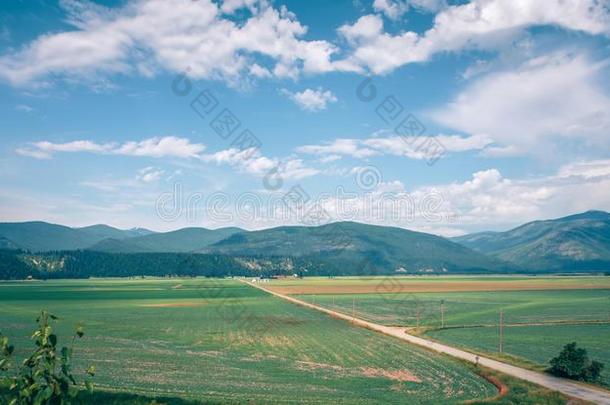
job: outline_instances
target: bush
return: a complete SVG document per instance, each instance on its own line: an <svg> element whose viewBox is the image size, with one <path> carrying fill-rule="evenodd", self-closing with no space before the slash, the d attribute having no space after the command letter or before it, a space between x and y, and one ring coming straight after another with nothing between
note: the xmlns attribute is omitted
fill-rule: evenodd
<svg viewBox="0 0 610 405"><path fill-rule="evenodd" d="M31 336L36 345L35 351L23 361L15 376L8 378L9 392L9 405L68 405L78 392L78 384L72 372L70 363L73 351L73 345L76 339L84 335L82 328L76 330L70 347L65 346L58 350L57 345L57 336L53 333L51 322L57 320L57 317L43 310L37 319L38 327ZM15 348L9 344L8 338L0 334L0 371L5 372L10 371L9 362ZM84 383L88 390L92 391L92 384L91 380L95 371L93 365L86 370L88 377Z"/></svg>
<svg viewBox="0 0 610 405"><path fill-rule="evenodd" d="M551 374L561 377L588 382L594 382L598 381L602 370L604 368L604 364L597 361L590 361L588 357L586 349L582 348L578 348L576 342L572 342L564 346L564 347L558 356L550 360L551 367L547 371Z"/></svg>

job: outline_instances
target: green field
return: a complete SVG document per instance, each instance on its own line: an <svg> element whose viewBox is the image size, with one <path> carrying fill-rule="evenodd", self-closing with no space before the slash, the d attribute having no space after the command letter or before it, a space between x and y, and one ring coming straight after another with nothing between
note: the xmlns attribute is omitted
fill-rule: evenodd
<svg viewBox="0 0 610 405"><path fill-rule="evenodd" d="M610 386L610 289L572 290L461 292L412 293L384 293L381 289L379 293L357 294L307 294L298 296L308 302L312 302L350 314L354 312L357 317L387 325L416 327L418 323L425 335L442 342L496 356L499 346L499 319L501 310L504 316L504 344L503 353L515 357L515 361L540 369L547 368L549 360L557 354L565 344L574 341L588 350L590 357L605 363L606 367L602 375L602 384ZM453 279L446 277L445 282L450 284ZM441 315L441 301L444 310ZM443 321L445 328L441 329Z"/></svg>
<svg viewBox="0 0 610 405"><path fill-rule="evenodd" d="M97 280L0 283L0 331L9 336L17 347L17 358L33 345L28 337L34 326L33 320L41 309L48 309L61 318L57 326L60 339L68 336L77 324L85 326L86 336L78 345L75 355L78 369L93 362L97 368L96 382L99 390L111 390L174 397L207 399L224 403L343 403L347 404L402 403L408 395L409 403L449 403L495 395L496 389L461 363L405 344L399 341L291 304L233 280L177 279L163 280L148 279L144 280Z"/></svg>
<svg viewBox="0 0 610 405"><path fill-rule="evenodd" d="M610 289L593 290L505 291L471 292L413 293L390 293L323 295L318 294L296 295L304 300L350 313L355 308L356 315L364 319L387 325L408 326L416 326L418 312L420 326L441 327L441 301L443 305L444 326L448 327L496 325L499 321L499 313L503 310L505 323L512 324L579 322L610 322Z"/></svg>

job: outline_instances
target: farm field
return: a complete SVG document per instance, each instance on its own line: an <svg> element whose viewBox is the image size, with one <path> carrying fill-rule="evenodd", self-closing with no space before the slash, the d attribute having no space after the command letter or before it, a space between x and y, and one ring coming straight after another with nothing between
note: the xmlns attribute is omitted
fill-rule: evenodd
<svg viewBox="0 0 610 405"><path fill-rule="evenodd" d="M472 277L476 291L454 291L457 282L461 286L469 278L449 277L427 278L418 282L432 284L444 292L404 292L404 286L415 288L411 278L383 279L326 280L326 286L336 283L343 288L343 293L323 293L338 287L318 288L316 294L294 294L301 299L370 321L387 325L415 328L419 325L421 329L412 331L445 343L491 355L497 355L499 347L499 317L502 310L504 321L504 353L516 358L515 363L526 363L535 368L542 369L548 367L548 361L558 353L565 344L574 341L588 350L590 357L605 363L607 367L602 374L602 384L610 387L610 299L610 291L607 287L608 277L591 277L575 278L571 277L537 278L533 281L546 285L556 284L561 288L522 291L509 289L518 279L518 283L528 282L534 278L502 277L492 278ZM498 290L479 292L477 283L496 283ZM356 287L356 291L375 283L379 286L370 293L349 293L351 287ZM289 288L309 289L306 280L296 280ZM283 283L282 288L286 288L289 281L270 282L272 290ZM319 287L323 280L317 279L310 284ZM606 288L582 289L591 284Z"/></svg>
<svg viewBox="0 0 610 405"><path fill-rule="evenodd" d="M350 404L403 402L407 394L411 403L453 403L476 398L481 399L494 396L497 392L494 386L457 361L410 346L398 341L283 301L234 280L190 279L138 279L134 280L90 280L0 283L0 329L17 346L16 357L23 356L32 346L29 336L34 327L34 319L43 307L62 318L55 326L62 344L77 324L83 324L86 334L75 350L75 370L94 363L97 368L96 382L99 390L112 390L149 395L203 399L225 403L337 403Z"/></svg>
<svg viewBox="0 0 610 405"><path fill-rule="evenodd" d="M319 277L311 277L299 279L292 278L273 280L267 287L283 294L389 294L416 292L484 291L513 291L575 289L610 289L610 277L596 276L363 276L361 277L339 277L335 278Z"/></svg>
<svg viewBox="0 0 610 405"><path fill-rule="evenodd" d="M504 327L504 353L530 361L542 367L548 365L548 361L558 353L567 342L574 341L578 342L579 346L586 348L590 358L602 361L607 367L610 363L610 324L602 324L598 325L557 325ZM498 328L466 328L464 329L447 329L431 331L425 334L434 339L459 347L489 353L495 353L498 349ZM607 368L602 373L603 385L610 388L610 373Z"/></svg>

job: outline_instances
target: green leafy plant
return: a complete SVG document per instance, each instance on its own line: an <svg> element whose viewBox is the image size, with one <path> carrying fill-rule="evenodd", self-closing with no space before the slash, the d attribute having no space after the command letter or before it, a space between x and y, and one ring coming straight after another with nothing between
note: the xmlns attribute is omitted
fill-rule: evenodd
<svg viewBox="0 0 610 405"><path fill-rule="evenodd" d="M15 376L9 378L9 405L69 405L79 390L79 386L72 372L70 363L72 358L74 342L84 336L83 328L78 327L73 335L71 345L57 348L58 339L53 330L51 323L59 318L43 310L37 319L38 327L31 336L36 345L35 351L23 361ZM0 371L5 372L11 371L9 362L15 348L10 345L7 337L0 335ZM95 366L91 366L86 370L87 377L83 384L90 392L93 388L92 379L95 373Z"/></svg>
<svg viewBox="0 0 610 405"><path fill-rule="evenodd" d="M547 371L554 375L566 378L588 382L597 382L604 367L604 364L597 361L590 361L588 357L586 349L582 348L578 348L576 342L572 342L564 346L564 347L558 356L550 360L551 367Z"/></svg>

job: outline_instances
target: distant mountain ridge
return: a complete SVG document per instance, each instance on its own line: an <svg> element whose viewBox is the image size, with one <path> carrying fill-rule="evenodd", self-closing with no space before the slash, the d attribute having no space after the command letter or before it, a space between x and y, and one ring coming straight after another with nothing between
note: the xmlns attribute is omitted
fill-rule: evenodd
<svg viewBox="0 0 610 405"><path fill-rule="evenodd" d="M583 270L597 270L606 271L610 270L610 214L603 211L588 211L582 213L555 219L534 221L504 232L483 232L452 238L452 240L476 251L534 270Z"/></svg>
<svg viewBox="0 0 610 405"><path fill-rule="evenodd" d="M187 253L202 249L209 245L216 243L237 233L244 232L244 230L234 227L214 229L213 230L204 228L185 228L173 231L162 233L156 233L124 239L109 238L103 240L88 248L90 250L112 253L157 253L161 252L166 253Z"/></svg>
<svg viewBox="0 0 610 405"><path fill-rule="evenodd" d="M338 222L317 227L287 226L236 234L204 249L200 252L230 255L295 257L306 258L316 261L323 261L334 267L355 265L360 266L363 273L379 271L398 270L410 273L435 272L483 272L488 271L505 272L510 268L499 260L485 256L439 236L406 230L402 228L371 225L353 222Z"/></svg>
<svg viewBox="0 0 610 405"><path fill-rule="evenodd" d="M10 245L11 249L22 249L37 252L59 250L68 250L85 249L107 238L112 238L123 239L136 236L139 232L135 232L131 230L121 230L105 225L95 225L79 228L73 228L61 225L47 223L40 221L30 221L32 222L10 223L0 223L0 246Z"/></svg>
<svg viewBox="0 0 610 405"><path fill-rule="evenodd" d="M297 258L299 263L311 263L319 273L342 274L342 268L353 266L349 273L402 272L413 274L429 272L466 273L487 272L610 271L610 214L602 211L589 211L561 218L531 222L505 232L483 232L447 239L435 235L393 227L371 225L353 222L338 222L316 227L296 226L284 226L256 231L247 231L236 227L214 229L198 228L185 228L168 232L155 232L140 228L123 230L104 225L98 225L76 228L42 222L0 223L0 249L37 252L87 250L112 254L185 253L231 256L237 258L253 258L260 267L266 258L277 264L285 258L291 260Z"/></svg>

